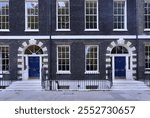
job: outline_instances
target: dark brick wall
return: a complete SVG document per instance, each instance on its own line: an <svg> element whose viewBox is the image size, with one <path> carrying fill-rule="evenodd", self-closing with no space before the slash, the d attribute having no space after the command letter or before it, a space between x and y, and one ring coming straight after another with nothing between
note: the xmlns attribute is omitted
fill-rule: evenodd
<svg viewBox="0 0 150 118"><path fill-rule="evenodd" d="M10 0L10 32L0 32L0 36L14 35L18 36L23 35L109 35L135 35L137 29L139 34L149 35L150 32L143 32L143 18L144 20L143 11L143 0L127 0L127 25L128 31L120 32L113 32L113 0L99 0L99 27L100 31L92 32L85 32L84 29L85 28L84 23L84 0L70 0L71 8L71 31L67 32L62 32L56 31L56 0L39 0L39 7L40 17L39 15L40 23L39 21L40 28L40 32L25 32L25 0ZM99 45L100 54L99 58L100 66L100 75L94 75L93 77L98 79L101 78L105 78L105 68L106 50L108 46L112 40L94 40L52 40L52 62L49 62L49 71L52 64L52 76L57 79L65 78L70 79L70 78L75 79L79 78L80 79L90 79L92 75L84 75L85 69L85 59L84 61L85 53L85 44L94 44ZM72 75L56 75L56 44L71 44L71 69ZM28 40L7 40L3 39L5 40L0 40L0 45L10 45L10 72L12 77L16 78L17 74L17 60L18 48L23 42ZM144 42L149 40L140 39L138 45L139 43L139 48L137 48L135 40L128 40L133 43L138 51L138 75L139 79L143 77L142 72L145 66L143 56L144 58ZM40 40L48 47L49 55L50 60L50 40ZM136 17L137 19L137 28L136 25ZM137 7L137 12L136 10Z"/></svg>
<svg viewBox="0 0 150 118"><path fill-rule="evenodd" d="M137 5L136 15L137 13L136 17L137 21L137 33L140 35L150 35L150 32L148 31L144 31L145 26L144 25L144 0L136 0L137 2L136 6Z"/></svg>
<svg viewBox="0 0 150 118"><path fill-rule="evenodd" d="M72 79L76 80L74 79L105 79L106 75L106 52L107 48L110 44L113 41L111 40L94 40L90 39L92 40L52 40L52 47L50 47L50 43L49 40L38 40L40 41L44 44L42 45L45 46L48 48L49 60L49 79L50 77L51 72L52 70L52 79L68 79L68 80ZM56 46L58 45L70 45L71 49L71 74L66 75L62 74L56 74L57 68L57 53ZM85 45L99 45L99 74L85 74ZM23 40L19 39L21 40L2 40L0 41L0 45L9 45L10 49L10 73L12 78L15 79L17 78L17 61L18 55L17 57L18 52L18 48L22 45L23 42L28 42L28 40ZM144 76L144 72L143 74L145 63L144 56L144 42L148 42L148 40L140 40L140 42L139 49L137 47L136 40L126 40L131 42L134 47L140 51L139 52L138 59L139 57L138 64L138 72L139 70L138 76L139 78L137 79L142 79ZM51 51L53 53L50 55ZM50 59L52 59L51 63L50 60ZM137 50L136 51L137 54Z"/></svg>
<svg viewBox="0 0 150 118"><path fill-rule="evenodd" d="M127 27L128 31L119 32L115 31L114 33L113 28L113 0L98 0L99 7L98 12L99 10L99 27L100 31L95 31L89 32L91 31L84 31L85 29L84 14L85 16L84 5L84 1L86 0L71 0L70 3L71 9L70 7L71 20L71 24L70 28L71 30L70 32L56 31L56 4L55 0L52 0L52 21L52 34L59 35L135 35L136 33L136 10L136 1L134 0L127 0Z"/></svg>
<svg viewBox="0 0 150 118"><path fill-rule="evenodd" d="M106 52L107 48L110 44L113 41L111 40L92 40L92 39L90 40L57 40L53 40L53 44L52 65L52 71L53 79L67 79L71 80L78 79L92 79L105 79L106 77ZM57 53L56 51L57 45L70 45L71 49L71 74L66 75L62 74L56 74L57 70ZM99 45L99 74L85 74L85 45ZM127 40L130 41L136 48L136 41L134 40Z"/></svg>
<svg viewBox="0 0 150 118"><path fill-rule="evenodd" d="M0 32L0 35L49 35L50 33L50 15L51 17L50 10L50 0L39 0L39 32L25 32L25 0L10 0L10 13L9 11L10 19L10 32Z"/></svg>
<svg viewBox="0 0 150 118"><path fill-rule="evenodd" d="M25 32L25 4L24 0L10 0L10 32L0 32L0 35L42 35L57 34L62 35L60 34L71 35L80 35L80 34L84 35L88 34L97 35L115 35L113 34L122 35L134 34L136 33L135 22L136 18L135 15L135 9L136 7L135 0L127 0L127 5L128 9L127 14L128 22L128 31L122 32L113 32L113 0L98 0L99 6L99 27L100 31L93 32L85 32L84 29L85 28L84 24L84 17L85 13L84 8L84 1L86 0L70 0L71 8L70 7L71 23L71 31L67 32L60 31L56 31L56 0L39 0L39 27L40 31L38 32ZM52 34L51 31L51 27L52 29Z"/></svg>
<svg viewBox="0 0 150 118"><path fill-rule="evenodd" d="M139 73L137 75L139 80L143 80L145 78L144 74L145 70L145 43L150 43L150 41L148 40L141 39L140 41L139 39L139 43L138 56L138 69Z"/></svg>

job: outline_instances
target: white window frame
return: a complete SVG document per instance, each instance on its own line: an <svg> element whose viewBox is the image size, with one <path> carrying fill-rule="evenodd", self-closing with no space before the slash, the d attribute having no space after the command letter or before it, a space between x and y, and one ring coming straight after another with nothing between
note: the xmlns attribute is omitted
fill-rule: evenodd
<svg viewBox="0 0 150 118"><path fill-rule="evenodd" d="M146 68L146 57L147 55L145 54L146 52L145 48L148 47L150 50L150 45L145 45L144 48L144 52L145 56L144 54L145 58L145 64L144 62L145 66L145 70L150 70L150 66L149 68ZM147 56L149 56L150 59L150 55ZM147 62L150 63L150 61ZM149 52L150 54L150 51Z"/></svg>
<svg viewBox="0 0 150 118"><path fill-rule="evenodd" d="M5 71L1 70L0 69L0 73L9 73L10 67L10 57L8 59L9 62L8 63L9 67L8 70L3 70ZM8 54L10 55L10 50L9 52L10 48L9 50L9 45L0 45L0 47L3 47L8 48ZM2 64L2 66L3 66L3 65Z"/></svg>
<svg viewBox="0 0 150 118"><path fill-rule="evenodd" d="M85 45L85 74L99 74L99 45ZM88 46L93 47L97 47L97 70L90 71L92 70L89 71L87 70L86 65L86 60L87 62L86 55L86 51L87 47L90 47Z"/></svg>
<svg viewBox="0 0 150 118"><path fill-rule="evenodd" d="M127 0L113 0L113 31L128 31L127 26ZM115 29L114 26L114 2L118 2L116 1L120 2L118 1L124 1L125 2L124 15L124 28L122 29Z"/></svg>
<svg viewBox="0 0 150 118"><path fill-rule="evenodd" d="M71 31L70 26L70 0L56 0L56 31ZM65 29L59 29L58 26L58 2L65 2L63 1L68 1L68 6L69 4L68 8L69 6L68 10L69 8L69 15L68 13L69 17L69 28Z"/></svg>
<svg viewBox="0 0 150 118"><path fill-rule="evenodd" d="M98 0L85 0L84 3L84 15L85 23L84 21L85 25L85 31L99 31L99 10L98 12L99 7ZM97 3L97 28L93 29L87 29L86 26L86 2L88 1L96 1Z"/></svg>
<svg viewBox="0 0 150 118"><path fill-rule="evenodd" d="M57 45L57 70L56 74L71 74L71 54L70 45ZM68 47L69 49L69 70L66 70L62 71L64 70L59 70L59 66L58 53L58 47Z"/></svg>
<svg viewBox="0 0 150 118"><path fill-rule="evenodd" d="M27 11L27 7L26 2L37 2L38 4L38 19L39 17L39 1L37 0L25 0L25 32L39 32L39 20L38 23L38 29L28 29L28 17L27 19L28 16Z"/></svg>
<svg viewBox="0 0 150 118"><path fill-rule="evenodd" d="M150 4L150 1L148 0L144 0L144 31L150 31L150 27L148 28L145 27L145 22L147 22L145 19L145 15L150 16L150 14L145 14L145 3L146 3Z"/></svg>
<svg viewBox="0 0 150 118"><path fill-rule="evenodd" d="M10 17L9 14L10 16L10 8L9 6L8 17L8 29L0 29L0 32L9 32L10 31L9 27L10 29L10 19L9 21ZM8 2L8 6L9 4L9 0L0 0L0 2ZM5 15L6 15L6 14L5 13Z"/></svg>

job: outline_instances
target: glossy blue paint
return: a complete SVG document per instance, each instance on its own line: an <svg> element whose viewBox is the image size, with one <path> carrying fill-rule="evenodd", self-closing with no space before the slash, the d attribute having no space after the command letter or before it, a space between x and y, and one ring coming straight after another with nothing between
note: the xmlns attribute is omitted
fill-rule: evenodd
<svg viewBox="0 0 150 118"><path fill-rule="evenodd" d="M39 64L40 66L39 62L39 60L40 62L39 57L29 57L29 61L28 59L29 63L29 76L30 78L34 78L35 76L35 78L39 77L39 76L40 72L39 74L40 69Z"/></svg>
<svg viewBox="0 0 150 118"><path fill-rule="evenodd" d="M115 57L115 77L125 77L126 75L126 69L125 67L126 63L126 59L125 61L126 57Z"/></svg>

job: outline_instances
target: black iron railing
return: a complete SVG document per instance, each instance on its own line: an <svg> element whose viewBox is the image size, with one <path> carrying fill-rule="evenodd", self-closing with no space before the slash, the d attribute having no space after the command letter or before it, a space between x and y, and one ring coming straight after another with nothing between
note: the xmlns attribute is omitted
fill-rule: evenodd
<svg viewBox="0 0 150 118"><path fill-rule="evenodd" d="M150 86L150 72L146 72L144 75L145 75L144 79L144 83L148 86Z"/></svg>
<svg viewBox="0 0 150 118"><path fill-rule="evenodd" d="M107 78L97 80L97 79L92 78L89 80L84 79L68 80L65 79L61 80L57 80L53 78L54 79L48 80L46 76L46 71L43 67L42 72L42 79L41 84L43 89L48 90L65 90L63 89L68 90L66 89L73 90L107 90L111 89L112 85L113 85L112 76L112 70L109 68L107 68L108 73L107 74Z"/></svg>
<svg viewBox="0 0 150 118"><path fill-rule="evenodd" d="M109 67L108 69L107 67L108 75L108 79L110 83L110 87L114 86L113 85L112 73L112 69Z"/></svg>
<svg viewBox="0 0 150 118"><path fill-rule="evenodd" d="M111 88L111 84L109 80L52 80L51 83L52 90L62 90L66 89L67 91L67 89L72 90L109 90Z"/></svg>
<svg viewBox="0 0 150 118"><path fill-rule="evenodd" d="M46 87L46 82L45 84L46 80L46 69L43 67L41 71L42 76L41 83L42 88L45 89Z"/></svg>
<svg viewBox="0 0 150 118"><path fill-rule="evenodd" d="M12 83L12 81L10 77L10 74L6 73L0 73L0 89L4 89Z"/></svg>
<svg viewBox="0 0 150 118"><path fill-rule="evenodd" d="M52 85L50 80L48 78L46 72L46 68L43 67L41 71L42 76L41 83L42 89L47 90L51 90L51 85Z"/></svg>

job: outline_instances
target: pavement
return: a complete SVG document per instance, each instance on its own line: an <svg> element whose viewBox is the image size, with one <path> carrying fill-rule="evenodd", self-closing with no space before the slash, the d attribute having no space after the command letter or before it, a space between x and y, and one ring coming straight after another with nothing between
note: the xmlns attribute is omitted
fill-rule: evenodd
<svg viewBox="0 0 150 118"><path fill-rule="evenodd" d="M104 91L39 91L41 90L33 91L11 91L0 90L0 101L150 101L150 91L138 90L122 90Z"/></svg>

